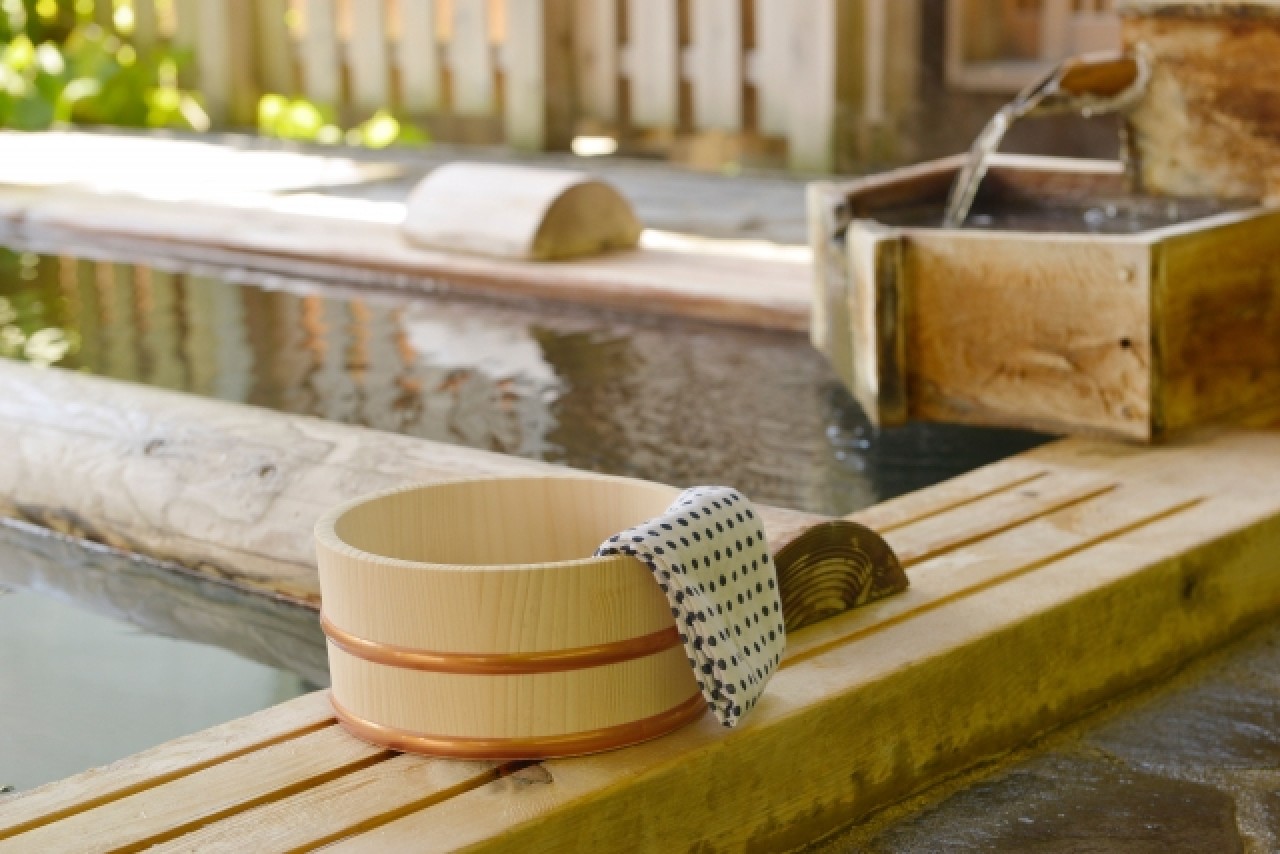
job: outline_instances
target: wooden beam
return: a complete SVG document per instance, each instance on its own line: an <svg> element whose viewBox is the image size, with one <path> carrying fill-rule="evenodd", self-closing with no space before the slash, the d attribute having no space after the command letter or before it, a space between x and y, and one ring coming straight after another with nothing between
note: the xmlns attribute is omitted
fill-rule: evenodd
<svg viewBox="0 0 1280 854"><path fill-rule="evenodd" d="M628 849L663 851L691 846L789 850L1066 721L1225 640L1280 609L1280 576L1273 570L1280 550L1280 432L1209 432L1156 450L1079 439L1059 442L852 516L883 529L899 551L919 554L910 591L797 631L762 701L739 729L725 730L708 717L667 737L626 750L528 767L451 763L408 757L350 765L357 742L330 735L320 694L0 803L0 838L18 851L34 840L66 840L70 829L93 825L130 838L162 839L176 851L202 844L231 850L328 848L339 852L390 851ZM315 746L305 770L282 747L301 743L307 732ZM137 827L113 823L127 807L149 806ZM265 787L258 773L279 777Z"/></svg>
<svg viewBox="0 0 1280 854"><path fill-rule="evenodd" d="M812 286L806 253L787 248L669 235L653 241L642 235L641 248L567 263L528 262L476 257L413 246L404 237L398 224L304 216L286 212L185 202L160 202L117 196L11 187L0 192L0 237L108 245L134 252L163 250L168 256L203 262L241 264L284 274L349 280L355 270L368 281L392 287L442 289L493 297L526 297L709 320L758 327L798 331L808 328Z"/></svg>

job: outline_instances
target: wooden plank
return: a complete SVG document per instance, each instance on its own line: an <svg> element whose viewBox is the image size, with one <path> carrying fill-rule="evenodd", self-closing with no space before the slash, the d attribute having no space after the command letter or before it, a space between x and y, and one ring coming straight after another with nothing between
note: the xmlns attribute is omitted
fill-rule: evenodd
<svg viewBox="0 0 1280 854"><path fill-rule="evenodd" d="M759 123L761 132L768 135L784 135L789 127L790 103L793 94L790 50L794 42L790 30L794 17L794 0L755 0L756 40L753 61L754 72L752 81L756 89L759 108Z"/></svg>
<svg viewBox="0 0 1280 854"><path fill-rule="evenodd" d="M489 38L489 0L453 0L452 35L448 55L453 88L452 99L454 111L461 115L489 116L495 111L495 94L493 56Z"/></svg>
<svg viewBox="0 0 1280 854"><path fill-rule="evenodd" d="M197 851L208 852L290 851L310 850L427 807L495 780L501 772L496 764L450 760L436 760L403 755L357 771L299 793L232 816L147 850L154 854Z"/></svg>
<svg viewBox="0 0 1280 854"><path fill-rule="evenodd" d="M368 281L401 288L447 289L493 297L529 297L704 319L775 329L804 330L809 322L811 283L807 253L767 246L667 235L655 249L651 234L642 237L641 249L565 263L525 262L482 258L415 247L404 240L399 226L353 219L335 220L248 208L148 201L59 190L55 193L8 187L0 195L0 231L30 239L94 242L154 251L198 262L251 263L255 268L301 276L351 277L356 270Z"/></svg>
<svg viewBox="0 0 1280 854"><path fill-rule="evenodd" d="M574 19L575 61L581 99L586 116L608 124L619 119L619 89L620 61L617 4L614 0L575 0Z"/></svg>
<svg viewBox="0 0 1280 854"><path fill-rule="evenodd" d="M286 742L332 724L333 716L327 697L319 692L286 702L264 711L173 741L102 768L92 770L0 802L0 840L10 840L17 835L152 789L271 745Z"/></svg>
<svg viewBox="0 0 1280 854"><path fill-rule="evenodd" d="M645 851L704 845L727 849L792 849L963 766L1026 740L1232 636L1280 606L1280 578L1272 571L1280 540L1280 501L1269 481L1280 472L1280 434L1205 435L1195 442L1155 452L1073 440L1025 456L1038 465L1118 480L1121 489L920 565L913 571L921 600L893 599L798 633L794 646L841 623L849 635L790 658L743 729L728 733L705 721L655 742L613 754L544 763L548 782L524 787L499 780L334 845L335 852L398 850L553 850L566 846L605 848L621 843ZM712 808L704 796L710 790L733 810Z"/></svg>
<svg viewBox="0 0 1280 854"><path fill-rule="evenodd" d="M294 45L285 18L289 0L254 0L255 65L259 72L259 84L264 93L294 95L298 90L293 71ZM246 37L246 33L242 32L235 36L241 40Z"/></svg>
<svg viewBox="0 0 1280 854"><path fill-rule="evenodd" d="M1280 254L1275 250L1280 214L1271 214L1222 229L1189 230L1159 241L1154 250L1152 294L1158 364L1154 420L1158 430L1171 431L1218 421L1234 421L1280 397Z"/></svg>
<svg viewBox="0 0 1280 854"><path fill-rule="evenodd" d="M913 418L1062 429L1094 429L1139 439L1149 439L1152 361L1148 277L1150 252L1143 240L1092 235L1065 236L946 232L921 229L910 233L904 257L908 338L906 352Z"/></svg>
<svg viewBox="0 0 1280 854"><path fill-rule="evenodd" d="M692 5L692 24L694 60L693 87L693 114L695 127L699 130L720 130L734 132L742 130L744 95L744 25L740 0L699 0Z"/></svg>
<svg viewBox="0 0 1280 854"><path fill-rule="evenodd" d="M1039 58L1049 61L1058 61L1066 58L1072 51L1070 23L1073 13L1073 0L1042 0L1040 9L1039 48Z"/></svg>
<svg viewBox="0 0 1280 854"><path fill-rule="evenodd" d="M335 724L271 744L163 783L38 827L0 842L0 854L36 851L46 852L137 851L174 838L230 814L327 782L349 771L364 768L389 758L391 752L357 741Z"/></svg>
<svg viewBox="0 0 1280 854"><path fill-rule="evenodd" d="M641 3L627 2L627 31L629 35L625 69L630 88L630 121L638 127L657 129L674 129L679 123L680 54L677 0L647 0Z"/></svg>
<svg viewBox="0 0 1280 854"><path fill-rule="evenodd" d="M134 0L133 5L134 23L133 32L129 40L135 47L140 55L144 56L159 45L160 36L155 5L155 0Z"/></svg>
<svg viewBox="0 0 1280 854"><path fill-rule="evenodd" d="M416 0L400 3L400 37L398 53L403 109L411 115L425 115L440 111L443 96L442 65L439 36L436 25L438 12L435 0Z"/></svg>
<svg viewBox="0 0 1280 854"><path fill-rule="evenodd" d="M568 0L509 0L507 7L507 39L505 45L504 92L504 118L507 143L519 149L537 151L548 147L554 135L563 143L568 141L566 127L548 127L551 102L563 99L570 80L566 67L569 60L565 51L569 37ZM563 125L564 109L559 109L559 121Z"/></svg>
<svg viewBox="0 0 1280 854"><path fill-rule="evenodd" d="M837 61L837 0L792 0L793 19L788 29L790 44L788 52L791 62L791 93L787 123L788 166L798 171L809 172L829 172L834 164ZM804 97L796 97L795 93L804 93Z"/></svg>
<svg viewBox="0 0 1280 854"><path fill-rule="evenodd" d="M348 48L348 67L350 71L352 106L362 118L391 105L390 79L390 57L387 32L387 0L352 0L351 33Z"/></svg>
<svg viewBox="0 0 1280 854"><path fill-rule="evenodd" d="M303 90L309 100L324 106L335 107L340 105L342 96L341 73L342 68L338 41L336 0L305 0L305 31L302 44Z"/></svg>
<svg viewBox="0 0 1280 854"><path fill-rule="evenodd" d="M239 125L251 123L255 117L257 97L252 39L244 36L252 31L252 11L247 0L205 0L197 5L196 60L199 88L204 98L206 110L214 125Z"/></svg>
<svg viewBox="0 0 1280 854"><path fill-rule="evenodd" d="M0 514L173 563L256 590L314 605L319 599L311 531L315 521L336 504L389 487L475 476L535 474L569 470L545 464L297 416L281 414L14 363L0 363L0 441L21 441L23 451L0 460ZM763 506L760 511L775 552L826 518Z"/></svg>

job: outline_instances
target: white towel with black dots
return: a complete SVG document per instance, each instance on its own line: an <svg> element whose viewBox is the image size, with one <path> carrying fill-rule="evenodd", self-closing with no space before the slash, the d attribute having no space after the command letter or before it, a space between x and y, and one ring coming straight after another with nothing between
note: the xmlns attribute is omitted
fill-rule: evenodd
<svg viewBox="0 0 1280 854"><path fill-rule="evenodd" d="M622 553L638 558L648 566L669 601L686 652L706 701L721 723L732 728L754 706L780 660L786 641L776 574L761 522L746 497L732 488L703 486L683 491L663 515L611 537L597 550L598 557Z"/></svg>

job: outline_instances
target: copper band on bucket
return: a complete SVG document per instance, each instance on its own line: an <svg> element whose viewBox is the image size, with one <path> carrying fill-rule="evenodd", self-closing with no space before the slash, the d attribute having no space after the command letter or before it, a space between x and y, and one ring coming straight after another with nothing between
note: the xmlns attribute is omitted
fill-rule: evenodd
<svg viewBox="0 0 1280 854"><path fill-rule="evenodd" d="M659 631L618 641L568 649L518 653L468 653L427 651L368 640L352 634L334 625L322 611L320 618L321 628L332 643L352 656L375 663L406 669L458 674L508 675L559 672L611 664L645 657L671 648L680 644L679 633L674 625Z"/></svg>
<svg viewBox="0 0 1280 854"><path fill-rule="evenodd" d="M347 731L363 741L403 752L462 759L543 759L601 752L657 738L696 720L706 712L706 703L701 694L696 692L687 700L657 715L605 728L558 735L515 738L492 738L439 736L417 733L368 721L343 708L330 691L330 701L338 720Z"/></svg>

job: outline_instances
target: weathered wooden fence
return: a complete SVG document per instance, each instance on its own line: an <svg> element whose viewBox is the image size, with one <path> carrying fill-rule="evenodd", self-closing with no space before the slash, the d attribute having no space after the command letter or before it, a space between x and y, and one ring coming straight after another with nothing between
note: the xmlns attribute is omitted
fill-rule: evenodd
<svg viewBox="0 0 1280 854"><path fill-rule="evenodd" d="M914 104L919 60L919 0L113 0L133 11L132 39L140 49L162 42L193 48L196 58L187 82L201 90L215 125L251 124L258 96L267 92L304 96L356 119L385 106L426 122L442 139L505 142L527 149L563 148L581 130L663 145L704 134L741 141L746 150L776 150L795 168L818 171L837 165L837 150L854 154L892 146L902 119ZM104 25L112 22L111 0L97 0Z"/></svg>
<svg viewBox="0 0 1280 854"><path fill-rule="evenodd" d="M1116 0L947 0L946 29L946 78L949 85L963 90L1005 93L1015 92L1033 81L1054 63L1071 55L1120 47L1119 19L1114 10Z"/></svg>

